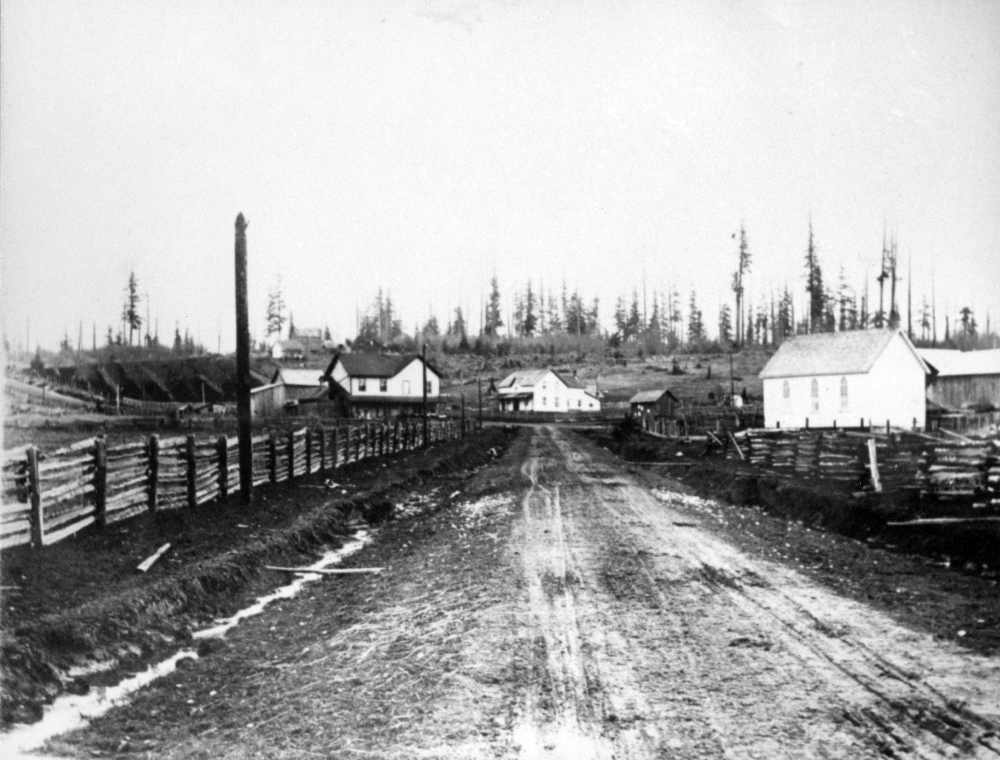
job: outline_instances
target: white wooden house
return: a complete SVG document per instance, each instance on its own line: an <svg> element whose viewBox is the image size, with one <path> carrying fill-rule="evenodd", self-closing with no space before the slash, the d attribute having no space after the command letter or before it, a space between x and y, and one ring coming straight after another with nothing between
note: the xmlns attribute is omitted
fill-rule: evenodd
<svg viewBox="0 0 1000 760"><path fill-rule="evenodd" d="M497 386L497 397L502 412L552 412L559 413L600 411L601 403L596 395L578 386L575 382L566 380L551 369L543 370L520 370L510 374Z"/></svg>
<svg viewBox="0 0 1000 760"><path fill-rule="evenodd" d="M759 374L763 384L765 427L780 428L883 426L887 424L899 428L925 427L926 421L925 389L929 368L901 330L860 330L797 336L785 341Z"/></svg>
<svg viewBox="0 0 1000 760"><path fill-rule="evenodd" d="M384 417L402 414L418 414L422 411L423 397L423 364L420 356L358 353L344 353L333 357L323 377L330 383L330 397L342 399L348 416L367 417ZM426 375L428 411L436 413L440 398L440 373L428 362Z"/></svg>

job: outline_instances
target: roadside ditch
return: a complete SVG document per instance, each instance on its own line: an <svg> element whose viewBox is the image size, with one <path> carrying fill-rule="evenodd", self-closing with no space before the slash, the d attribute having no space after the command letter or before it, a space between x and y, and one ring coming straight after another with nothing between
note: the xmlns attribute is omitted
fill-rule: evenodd
<svg viewBox="0 0 1000 760"><path fill-rule="evenodd" d="M212 648L212 641L193 642L191 632L244 607L288 578L264 570L264 565L306 565L325 549L340 548L351 532L350 525L362 520L375 524L395 516L439 508L455 485L472 476L477 468L501 455L516 433L505 428L487 428L479 433L423 451L355 463L335 471L303 478L290 485L258 487L251 507L241 506L236 498L194 509L152 513L36 551L24 546L5 552L0 573L4 590L0 652L4 688L0 697L0 726L38 721L46 704L63 693L84 694L93 686L114 684L183 647ZM172 548L145 574L136 572L137 565L167 542Z"/></svg>

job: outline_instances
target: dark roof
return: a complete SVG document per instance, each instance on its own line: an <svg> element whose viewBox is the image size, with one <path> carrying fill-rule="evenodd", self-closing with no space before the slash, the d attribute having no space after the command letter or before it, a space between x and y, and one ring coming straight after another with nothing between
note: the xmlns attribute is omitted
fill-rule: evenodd
<svg viewBox="0 0 1000 760"><path fill-rule="evenodd" d="M355 377L392 378L413 361L422 359L419 355L413 354L396 355L352 352L335 355L328 366L324 376L330 376L338 360L342 363L349 376ZM426 367L440 377L441 373L428 361Z"/></svg>
<svg viewBox="0 0 1000 760"><path fill-rule="evenodd" d="M630 399L630 403L634 404L651 403L657 403L665 394L676 402L680 400L668 389L664 390L653 390L639 391Z"/></svg>
<svg viewBox="0 0 1000 760"><path fill-rule="evenodd" d="M891 341L899 334L912 347L900 330L858 330L832 333L818 333L793 337L785 341L759 374L760 379L835 374L860 374L867 373ZM918 363L925 364L914 349L913 354Z"/></svg>

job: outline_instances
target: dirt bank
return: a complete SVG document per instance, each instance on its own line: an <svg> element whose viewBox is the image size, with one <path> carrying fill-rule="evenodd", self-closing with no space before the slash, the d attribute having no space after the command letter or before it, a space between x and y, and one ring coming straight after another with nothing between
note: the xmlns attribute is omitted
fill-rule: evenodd
<svg viewBox="0 0 1000 760"><path fill-rule="evenodd" d="M352 513L372 515L408 497L453 481L459 482L506 447L513 434L498 428L421 452L353 464L325 476L314 475L291 484L257 488L253 505L246 509L235 499L190 510L177 510L148 514L38 550L20 547L4 552L2 570L4 591L2 644L0 650L3 673L2 722L37 720L42 705L64 690L85 690L91 682L113 679L190 640L190 631L217 616L229 614L283 579L262 571L263 564L300 564L322 545L339 545ZM136 573L136 566L165 542L172 548L147 574ZM97 662L114 665L102 675L73 679L68 672L92 669ZM324 482L337 479L333 489Z"/></svg>

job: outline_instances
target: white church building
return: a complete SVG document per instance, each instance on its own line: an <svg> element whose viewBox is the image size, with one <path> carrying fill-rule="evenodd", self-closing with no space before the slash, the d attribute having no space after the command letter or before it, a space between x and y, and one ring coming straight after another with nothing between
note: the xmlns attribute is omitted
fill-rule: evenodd
<svg viewBox="0 0 1000 760"><path fill-rule="evenodd" d="M929 369L902 330L859 330L796 336L785 340L760 373L763 384L765 426L771 428L890 426L897 428L924 428L926 421L926 383Z"/></svg>

